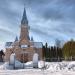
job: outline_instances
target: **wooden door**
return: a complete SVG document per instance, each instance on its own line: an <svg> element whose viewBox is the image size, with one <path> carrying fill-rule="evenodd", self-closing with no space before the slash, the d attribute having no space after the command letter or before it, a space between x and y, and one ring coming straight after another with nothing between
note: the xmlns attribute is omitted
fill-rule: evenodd
<svg viewBox="0 0 75 75"><path fill-rule="evenodd" d="M21 55L21 62L26 63L24 62L28 62L28 53L24 53L22 54Z"/></svg>

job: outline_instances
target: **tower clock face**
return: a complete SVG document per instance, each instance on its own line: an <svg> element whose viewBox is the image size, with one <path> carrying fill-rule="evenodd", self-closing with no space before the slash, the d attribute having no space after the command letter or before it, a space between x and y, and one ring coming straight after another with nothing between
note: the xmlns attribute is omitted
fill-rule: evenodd
<svg viewBox="0 0 75 75"><path fill-rule="evenodd" d="M27 48L29 46L27 45L21 45L21 48Z"/></svg>

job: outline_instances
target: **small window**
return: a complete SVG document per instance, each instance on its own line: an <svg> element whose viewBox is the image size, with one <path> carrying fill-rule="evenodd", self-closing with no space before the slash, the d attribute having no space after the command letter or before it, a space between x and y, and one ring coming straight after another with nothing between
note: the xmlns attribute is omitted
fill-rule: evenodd
<svg viewBox="0 0 75 75"><path fill-rule="evenodd" d="M27 48L29 46L27 45L21 45L21 48Z"/></svg>

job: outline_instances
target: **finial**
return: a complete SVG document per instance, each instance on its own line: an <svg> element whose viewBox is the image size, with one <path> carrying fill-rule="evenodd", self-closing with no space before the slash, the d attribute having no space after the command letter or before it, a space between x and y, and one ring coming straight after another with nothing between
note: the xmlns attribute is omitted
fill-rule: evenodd
<svg viewBox="0 0 75 75"><path fill-rule="evenodd" d="M26 14L25 5L24 6L24 10L21 22L22 25L28 25L28 22Z"/></svg>
<svg viewBox="0 0 75 75"><path fill-rule="evenodd" d="M31 37L31 41L34 41L33 38L34 37Z"/></svg>
<svg viewBox="0 0 75 75"><path fill-rule="evenodd" d="M18 37L16 35L15 42L18 41Z"/></svg>

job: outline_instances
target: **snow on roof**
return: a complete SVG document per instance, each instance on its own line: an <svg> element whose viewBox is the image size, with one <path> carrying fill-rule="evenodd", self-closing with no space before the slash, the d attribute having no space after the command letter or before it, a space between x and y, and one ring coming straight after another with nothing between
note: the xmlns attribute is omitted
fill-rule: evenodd
<svg viewBox="0 0 75 75"><path fill-rule="evenodd" d="M38 48L42 48L42 42L34 42L34 47Z"/></svg>
<svg viewBox="0 0 75 75"><path fill-rule="evenodd" d="M6 47L11 47L13 42L6 42L5 47L8 48Z"/></svg>

